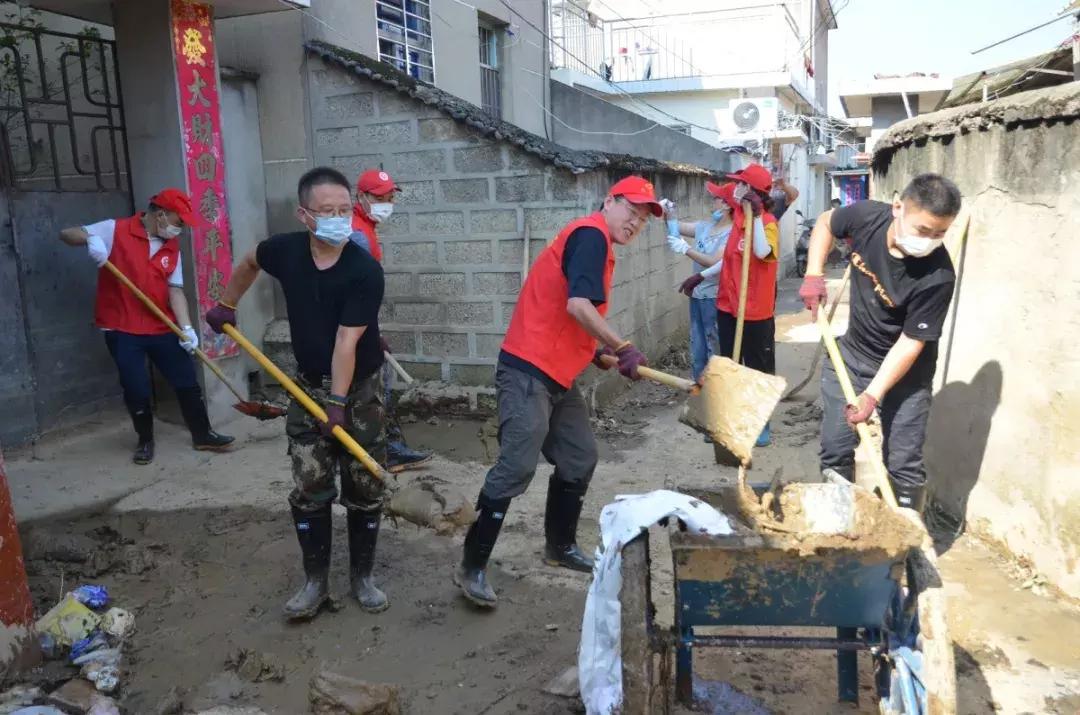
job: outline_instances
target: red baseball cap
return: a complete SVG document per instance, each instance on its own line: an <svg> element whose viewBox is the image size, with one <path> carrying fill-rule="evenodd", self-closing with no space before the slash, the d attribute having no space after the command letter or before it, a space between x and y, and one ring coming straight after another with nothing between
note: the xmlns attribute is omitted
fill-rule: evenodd
<svg viewBox="0 0 1080 715"><path fill-rule="evenodd" d="M150 199L150 203L163 209L177 213L184 224L188 226L194 226L196 222L195 216L192 211L192 203L188 193L176 188L165 188Z"/></svg>
<svg viewBox="0 0 1080 715"><path fill-rule="evenodd" d="M653 184L640 176L628 176L614 184L608 192L610 197L622 196L628 201L634 204L648 204L654 217L661 217L664 213L663 207L657 201Z"/></svg>
<svg viewBox="0 0 1080 715"><path fill-rule="evenodd" d="M357 191L360 193L368 193L377 196L383 196L392 192L400 190L386 172L378 169L373 169L365 171L361 174L357 182Z"/></svg>
<svg viewBox="0 0 1080 715"><path fill-rule="evenodd" d="M741 181L746 183L756 190L764 192L768 192L772 185L773 181L772 175L762 164L752 163L736 173L728 174L727 178L737 181Z"/></svg>
<svg viewBox="0 0 1080 715"><path fill-rule="evenodd" d="M723 199L731 208L738 208L738 203L735 199L735 192L736 184L732 182L727 182L721 185L713 182L706 182L707 191L715 197Z"/></svg>

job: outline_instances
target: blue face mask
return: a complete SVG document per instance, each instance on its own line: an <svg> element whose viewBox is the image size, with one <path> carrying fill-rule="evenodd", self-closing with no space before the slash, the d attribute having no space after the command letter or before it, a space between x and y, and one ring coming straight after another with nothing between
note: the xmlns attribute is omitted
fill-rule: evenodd
<svg viewBox="0 0 1080 715"><path fill-rule="evenodd" d="M727 216L727 212L721 209L716 209L712 214L712 218L714 222L719 222L723 220Z"/></svg>
<svg viewBox="0 0 1080 715"><path fill-rule="evenodd" d="M326 217L314 216L316 227L314 234L317 238L332 246L339 246L349 239L352 232L352 220L350 216L340 217Z"/></svg>

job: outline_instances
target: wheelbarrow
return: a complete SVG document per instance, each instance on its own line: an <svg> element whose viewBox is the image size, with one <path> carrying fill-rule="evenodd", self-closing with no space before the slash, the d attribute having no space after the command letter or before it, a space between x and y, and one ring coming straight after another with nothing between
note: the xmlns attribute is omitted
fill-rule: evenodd
<svg viewBox="0 0 1080 715"><path fill-rule="evenodd" d="M673 625L670 630L657 627L651 596L649 537L647 530L623 547L621 606L624 714L670 712L673 697L682 705L693 706L693 653L702 648L830 650L837 653L837 694L840 701L858 703L858 653L869 653L875 672L874 684L882 713L925 714L955 713L955 675L951 645L946 633L943 588L934 565L932 545L920 526L902 521L910 518L888 507L867 490L851 486L860 494L855 503L858 538L837 534L821 536L739 526L728 536L693 535L669 524L668 533L673 561L674 591ZM769 635L757 629L746 635L749 627L783 628L814 627L814 635ZM722 493L686 491L723 511L729 500ZM674 685L669 677L673 652Z"/></svg>

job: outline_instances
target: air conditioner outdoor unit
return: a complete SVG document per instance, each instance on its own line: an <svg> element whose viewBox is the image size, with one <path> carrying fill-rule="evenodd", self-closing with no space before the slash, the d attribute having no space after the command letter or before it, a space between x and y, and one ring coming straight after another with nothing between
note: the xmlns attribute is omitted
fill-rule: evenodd
<svg viewBox="0 0 1080 715"><path fill-rule="evenodd" d="M759 136L763 133L775 132L778 127L778 113L779 107L777 98L773 97L751 98L731 100L729 107L728 130L732 136L751 138Z"/></svg>

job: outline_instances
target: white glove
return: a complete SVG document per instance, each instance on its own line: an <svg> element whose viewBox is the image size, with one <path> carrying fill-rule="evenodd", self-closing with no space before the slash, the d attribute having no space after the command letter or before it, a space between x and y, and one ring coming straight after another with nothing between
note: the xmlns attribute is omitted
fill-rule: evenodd
<svg viewBox="0 0 1080 715"><path fill-rule="evenodd" d="M685 256L690 249L690 246L687 241L678 236L674 236L668 235L667 240L669 249L675 253Z"/></svg>
<svg viewBox="0 0 1080 715"><path fill-rule="evenodd" d="M747 195L750 189L749 185L743 182L738 182L733 194L736 201L741 202Z"/></svg>
<svg viewBox="0 0 1080 715"><path fill-rule="evenodd" d="M665 218L674 218L676 215L676 204L668 198L661 198L658 203L660 204L664 211Z"/></svg>
<svg viewBox="0 0 1080 715"><path fill-rule="evenodd" d="M100 268L108 261L109 253L100 237L91 234L87 239L87 250L89 255L96 265Z"/></svg>
<svg viewBox="0 0 1080 715"><path fill-rule="evenodd" d="M179 339L180 346L189 354L194 352L194 350L198 348L199 344L198 334L191 325L182 326L182 330L184 337Z"/></svg>

